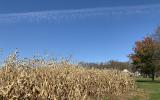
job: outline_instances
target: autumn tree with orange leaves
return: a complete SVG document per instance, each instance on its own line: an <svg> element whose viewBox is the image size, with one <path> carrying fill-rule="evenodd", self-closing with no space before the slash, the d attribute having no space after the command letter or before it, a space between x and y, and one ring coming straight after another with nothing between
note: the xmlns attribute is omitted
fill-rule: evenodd
<svg viewBox="0 0 160 100"><path fill-rule="evenodd" d="M130 54L129 56L132 61L133 65L135 65L136 69L139 69L141 72L142 73L149 76L151 78L153 79L151 80L154 80L155 74L158 70L159 69L159 65L160 64L156 63L160 61L160 56L159 58L160 52L160 47L159 43L154 40L153 38L149 37L145 37L143 40L135 42L135 47L133 49L134 53Z"/></svg>

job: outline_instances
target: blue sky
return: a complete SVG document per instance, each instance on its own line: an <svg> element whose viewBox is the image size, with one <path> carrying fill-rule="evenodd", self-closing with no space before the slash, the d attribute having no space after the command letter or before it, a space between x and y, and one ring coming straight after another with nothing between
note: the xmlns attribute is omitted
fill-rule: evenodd
<svg viewBox="0 0 160 100"><path fill-rule="evenodd" d="M128 61L127 55L132 52L132 50L135 41L141 39L148 34L153 32L160 23L160 1L158 0L106 0L41 0L4 0L0 2L0 48L3 48L3 52L0 53L2 58L6 57L9 53L15 50L15 48L19 48L21 56L26 57L30 57L34 55L44 55L46 51L51 56L66 56L73 55L73 58L77 61L97 62L101 62L107 61L112 59L122 61Z"/></svg>

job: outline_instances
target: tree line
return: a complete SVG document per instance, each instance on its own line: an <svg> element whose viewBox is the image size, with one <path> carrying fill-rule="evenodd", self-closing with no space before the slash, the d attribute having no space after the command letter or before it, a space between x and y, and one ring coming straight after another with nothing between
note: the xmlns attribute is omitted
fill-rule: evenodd
<svg viewBox="0 0 160 100"><path fill-rule="evenodd" d="M88 68L92 68L105 69L114 69L121 70L121 71L125 69L128 69L126 70L132 71L132 64L131 64L128 62L121 62L114 60L110 60L110 61L102 63L97 64L99 63L90 63L82 62L78 63L85 67Z"/></svg>

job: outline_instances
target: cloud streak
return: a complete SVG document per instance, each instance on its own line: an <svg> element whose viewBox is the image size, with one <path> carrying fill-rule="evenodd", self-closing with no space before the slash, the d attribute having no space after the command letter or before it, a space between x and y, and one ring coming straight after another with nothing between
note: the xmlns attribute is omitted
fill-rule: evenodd
<svg viewBox="0 0 160 100"><path fill-rule="evenodd" d="M86 18L92 17L103 16L115 16L124 15L141 14L160 14L160 5L142 5L144 6L140 6L124 7L112 7L94 8L83 9L69 10L60 10L42 11L36 12L18 13L4 14L0 14L0 23L10 23L25 22L29 23L44 22L53 22L57 23L70 20Z"/></svg>

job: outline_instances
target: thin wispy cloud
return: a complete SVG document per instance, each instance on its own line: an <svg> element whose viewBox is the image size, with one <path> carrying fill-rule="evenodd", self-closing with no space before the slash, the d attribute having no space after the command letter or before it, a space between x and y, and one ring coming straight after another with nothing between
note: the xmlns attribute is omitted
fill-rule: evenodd
<svg viewBox="0 0 160 100"><path fill-rule="evenodd" d="M85 18L91 17L104 16L115 16L124 15L141 14L149 14L153 13L156 14L160 13L160 5L144 5L142 6L123 7L112 7L94 8L81 9L71 10L60 10L42 11L36 12L18 13L4 14L0 14L0 23L10 23L25 22L29 23L40 22L53 22L57 23L62 22L66 20L71 20Z"/></svg>

